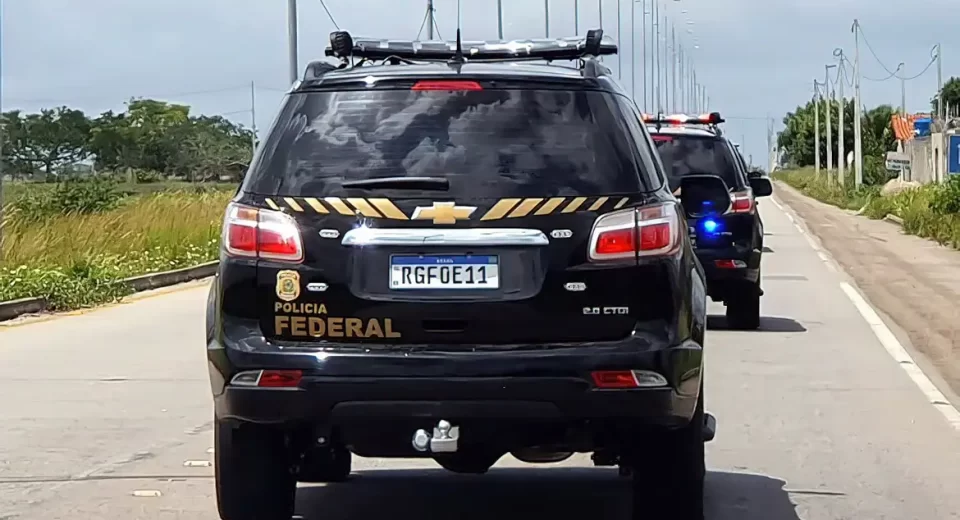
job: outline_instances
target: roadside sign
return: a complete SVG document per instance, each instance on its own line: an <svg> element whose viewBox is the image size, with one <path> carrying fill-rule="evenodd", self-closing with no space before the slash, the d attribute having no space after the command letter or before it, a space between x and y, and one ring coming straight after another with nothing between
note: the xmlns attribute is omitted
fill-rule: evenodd
<svg viewBox="0 0 960 520"><path fill-rule="evenodd" d="M949 135L948 154L948 173L953 174L960 174L960 135Z"/></svg>
<svg viewBox="0 0 960 520"><path fill-rule="evenodd" d="M892 151L886 153L886 169L893 171L898 171L909 170L911 165L911 160L909 155L899 152Z"/></svg>

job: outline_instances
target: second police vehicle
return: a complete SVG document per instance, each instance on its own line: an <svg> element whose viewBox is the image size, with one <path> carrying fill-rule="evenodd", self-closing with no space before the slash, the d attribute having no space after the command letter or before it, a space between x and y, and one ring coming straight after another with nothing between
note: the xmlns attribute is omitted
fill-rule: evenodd
<svg viewBox="0 0 960 520"><path fill-rule="evenodd" d="M705 410L703 385L707 286L687 224L724 213L732 203L724 182L715 176L685 176L681 201L675 197L638 110L598 58L616 53L615 43L592 30L586 38L505 42L430 42L355 40L346 32L333 33L327 53L338 63L314 62L288 94L224 218L221 262L208 299L206 348L215 407L215 470L218 507L223 520L290 519L298 482L336 482L349 478L352 457L425 457L455 473L484 473L507 453L528 463L558 462L576 453L590 453L596 466L617 466L632 482L633 517L699 520L703 517L704 443L714 437L715 421Z"/></svg>
<svg viewBox="0 0 960 520"><path fill-rule="evenodd" d="M763 293L761 285L761 262L763 250L763 223L757 208L757 198L772 194L772 185L768 177L750 172L738 148L724 136L719 127L724 121L718 112L696 116L680 115L665 116L644 114L643 118L655 143L672 189L677 190L685 176L707 174L721 177L730 192L731 206L727 212L715 218L702 219L690 228L698 256L705 270L708 282L708 293L713 300L723 302L726 307L727 326L735 329L750 330L760 327L760 300Z"/></svg>

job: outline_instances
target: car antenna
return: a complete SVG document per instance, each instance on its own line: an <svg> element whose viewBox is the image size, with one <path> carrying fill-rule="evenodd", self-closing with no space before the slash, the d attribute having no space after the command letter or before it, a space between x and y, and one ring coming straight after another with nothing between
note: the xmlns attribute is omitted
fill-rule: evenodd
<svg viewBox="0 0 960 520"><path fill-rule="evenodd" d="M450 63L461 65L466 62L463 53L461 34L460 7L460 0L457 1L457 19L456 42L455 54Z"/></svg>

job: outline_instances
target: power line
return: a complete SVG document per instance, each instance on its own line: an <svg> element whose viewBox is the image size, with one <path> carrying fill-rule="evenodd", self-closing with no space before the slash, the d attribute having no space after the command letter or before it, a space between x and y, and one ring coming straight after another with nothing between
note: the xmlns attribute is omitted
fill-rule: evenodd
<svg viewBox="0 0 960 520"><path fill-rule="evenodd" d="M340 27L335 20L327 6L324 0L319 0L321 5L325 11L328 17L338 31L340 30Z"/></svg>
<svg viewBox="0 0 960 520"><path fill-rule="evenodd" d="M895 71L891 71L880 59L875 52L867 39L862 29L862 26L858 25L858 29L862 38L868 49L873 56L876 60L886 72L894 76L897 73Z"/></svg>
<svg viewBox="0 0 960 520"><path fill-rule="evenodd" d="M934 63L936 62L937 58L935 57L931 59L931 60L921 72L914 76L908 78L904 78L899 76L896 77L905 81L909 81L918 78L927 72Z"/></svg>

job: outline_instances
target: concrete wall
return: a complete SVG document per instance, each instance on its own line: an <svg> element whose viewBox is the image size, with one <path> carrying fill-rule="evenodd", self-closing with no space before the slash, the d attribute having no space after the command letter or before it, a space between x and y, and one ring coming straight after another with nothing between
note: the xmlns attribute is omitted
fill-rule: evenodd
<svg viewBox="0 0 960 520"><path fill-rule="evenodd" d="M904 180L917 182L924 184L942 181L945 177L946 162L944 157L945 145L943 134L937 133L927 137L919 137L907 142L904 148L904 152L911 157L911 169L905 173Z"/></svg>

